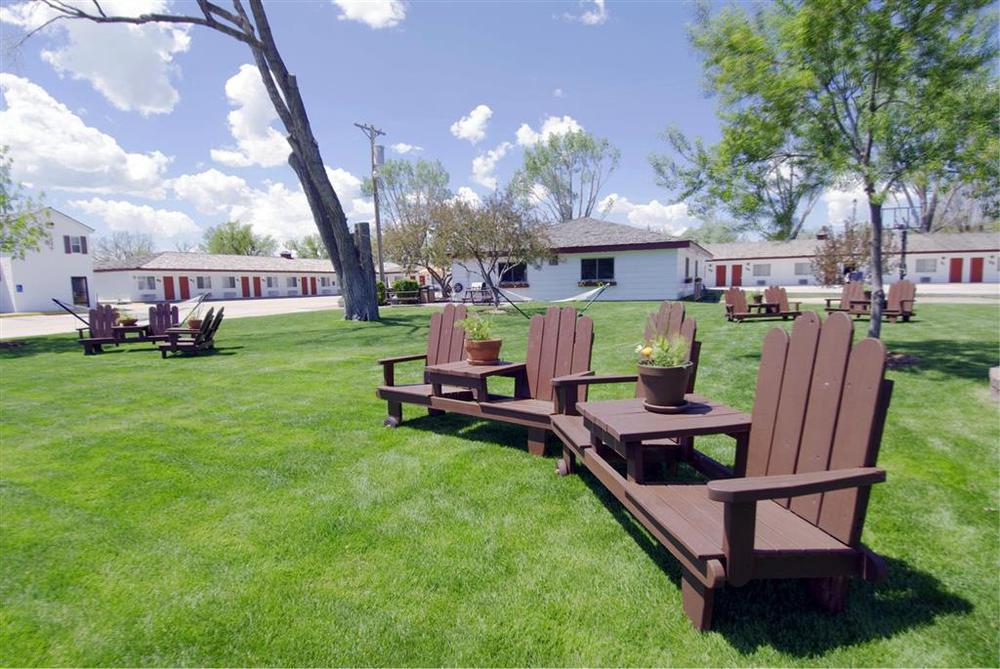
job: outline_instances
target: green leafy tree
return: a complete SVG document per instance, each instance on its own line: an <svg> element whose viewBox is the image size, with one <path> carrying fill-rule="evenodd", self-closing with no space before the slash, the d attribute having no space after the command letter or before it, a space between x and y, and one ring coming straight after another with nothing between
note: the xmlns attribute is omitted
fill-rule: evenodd
<svg viewBox="0 0 1000 669"><path fill-rule="evenodd" d="M669 154L653 154L650 159L658 184L675 193L674 202L686 202L692 211L703 216L719 209L741 223L741 229L757 232L766 239L783 240L795 239L822 193L825 176L816 162L801 157L787 145L779 145L777 152L770 145L742 146L734 153L732 143L723 142L713 147L706 147L700 139L690 140L675 128L669 128L663 136L672 148Z"/></svg>
<svg viewBox="0 0 1000 669"><path fill-rule="evenodd" d="M869 335L879 337L884 291L882 273L883 205L889 195L917 175L963 174L978 167L999 127L996 111L996 79L991 70L996 54L995 19L986 0L966 0L944 3L927 0L886 0L879 2L831 0L824 2L790 2L774 4L751 15L739 8L726 9L713 16L703 14L693 32L693 42L702 54L707 83L719 97L723 153L742 161L789 158L811 166L832 185L860 187L866 194L871 230L869 276L874 293Z"/></svg>
<svg viewBox="0 0 1000 669"><path fill-rule="evenodd" d="M50 242L51 236L48 229L47 209L28 195L21 184L13 181L11 174L12 160L8 155L6 147L0 147L0 253L18 259L23 259L28 252L40 250L41 244Z"/></svg>
<svg viewBox="0 0 1000 669"><path fill-rule="evenodd" d="M328 252L320 237L316 234L309 234L298 240L289 240L286 245L287 249L295 254L297 258L324 259L330 258Z"/></svg>
<svg viewBox="0 0 1000 669"><path fill-rule="evenodd" d="M108 236L102 236L97 239L93 253L94 261L102 263L127 260L154 253L154 245L152 237L144 233L135 233L127 231L117 231Z"/></svg>
<svg viewBox="0 0 1000 669"><path fill-rule="evenodd" d="M743 241L743 235L739 227L734 223L713 217L709 217L696 227L690 228L684 232L683 237L702 243L730 243Z"/></svg>
<svg viewBox="0 0 1000 669"><path fill-rule="evenodd" d="M554 221L565 221L591 216L598 202L601 191L607 179L617 168L620 162L620 151L606 139L597 138L583 130L559 134L552 134L525 151L523 165L513 181L525 194L531 194L536 198L541 209Z"/></svg>
<svg viewBox="0 0 1000 669"><path fill-rule="evenodd" d="M493 294L495 306L500 304L497 286L503 279L505 270L521 264L536 264L551 255L549 239L547 235L548 224L535 213L533 207L516 186L512 186L493 192L480 203L473 203L457 198L445 202L434 212L437 223L436 233L455 262L466 269L479 274Z"/></svg>
<svg viewBox="0 0 1000 669"><path fill-rule="evenodd" d="M275 239L271 236L254 234L251 224L242 224L238 221L229 221L221 225L209 228L205 231L202 248L206 253L254 256L265 256L274 254L278 245Z"/></svg>
<svg viewBox="0 0 1000 669"><path fill-rule="evenodd" d="M449 189L450 176L440 161L419 160L415 162L403 160L389 160L379 170L379 199L386 217L386 224L383 234L383 245L386 256L399 264L408 272L417 269L424 269L440 287L444 295L450 294L451 284L451 262L446 245L436 230L435 212L454 196ZM369 196L373 192L371 178L363 186L364 193Z"/></svg>

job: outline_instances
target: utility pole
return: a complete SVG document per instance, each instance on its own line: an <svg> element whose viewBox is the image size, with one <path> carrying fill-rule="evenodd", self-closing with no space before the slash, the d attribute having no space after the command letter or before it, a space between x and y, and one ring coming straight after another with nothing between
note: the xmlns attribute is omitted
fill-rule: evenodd
<svg viewBox="0 0 1000 669"><path fill-rule="evenodd" d="M382 157L380 152L381 146L376 146L375 141L378 136L387 134L371 124L366 124L354 123L369 139L370 143L371 171L376 234L377 256L379 275L379 280L384 286L386 285L383 254L383 241L380 220L380 213L378 193L378 168L382 163Z"/></svg>

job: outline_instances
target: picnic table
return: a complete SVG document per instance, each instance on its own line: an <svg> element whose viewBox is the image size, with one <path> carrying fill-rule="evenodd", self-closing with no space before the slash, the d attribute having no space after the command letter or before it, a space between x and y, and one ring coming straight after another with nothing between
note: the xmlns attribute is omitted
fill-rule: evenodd
<svg viewBox="0 0 1000 669"><path fill-rule="evenodd" d="M117 324L111 327L112 335L116 342L141 341L149 336L149 324L141 325L138 324L126 325ZM139 335L131 339L126 335L133 333Z"/></svg>
<svg viewBox="0 0 1000 669"><path fill-rule="evenodd" d="M474 365L464 360L460 361L427 366L425 370L425 377L432 386L432 396L443 397L442 387L447 385L472 389L476 402L487 402L489 398L487 383L489 377L494 376L513 377L515 381L515 397L520 398L530 397L525 363L501 361L490 365Z"/></svg>
<svg viewBox="0 0 1000 669"><path fill-rule="evenodd" d="M693 467L713 478L745 476L751 417L747 414L700 395L691 393L684 396L688 404L683 412L674 414L653 413L644 408L642 399L591 401L578 403L576 407L591 435L591 446L598 450L603 447L612 449L627 462L627 477L630 482L645 483L643 442L669 438L677 439L718 434L728 435L736 441L735 464L733 468L726 467L713 459L692 449L682 455Z"/></svg>

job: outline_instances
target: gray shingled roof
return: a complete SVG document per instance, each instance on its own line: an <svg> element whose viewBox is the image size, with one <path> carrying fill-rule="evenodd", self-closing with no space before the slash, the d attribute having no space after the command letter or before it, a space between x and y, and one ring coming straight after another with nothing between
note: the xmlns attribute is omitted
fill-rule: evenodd
<svg viewBox="0 0 1000 669"><path fill-rule="evenodd" d="M568 248L622 246L667 243L676 243L685 241L668 234L646 230L633 226L592 218L581 218L551 225L548 229L549 238L554 249Z"/></svg>
<svg viewBox="0 0 1000 669"><path fill-rule="evenodd" d="M705 248L711 253L715 260L793 257L811 257L820 241L813 239L798 239L785 242L743 242L720 244L704 244ZM983 250L1000 251L1000 233L983 232L967 233L946 233L924 234L909 232L906 250L912 253L953 252Z"/></svg>
<svg viewBox="0 0 1000 669"><path fill-rule="evenodd" d="M288 259L281 257L229 255L182 252L162 252L126 261L102 263L95 264L95 271L134 270L202 271L263 272L289 272L334 273L330 260L320 259ZM395 273L401 271L400 267L393 263L385 262L386 272Z"/></svg>

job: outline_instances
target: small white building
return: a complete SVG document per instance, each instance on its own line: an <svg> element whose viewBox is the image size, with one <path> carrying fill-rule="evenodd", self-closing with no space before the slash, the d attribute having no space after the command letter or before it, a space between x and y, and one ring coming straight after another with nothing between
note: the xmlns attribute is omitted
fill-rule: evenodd
<svg viewBox="0 0 1000 669"><path fill-rule="evenodd" d="M798 239L785 242L744 242L721 244L705 244L713 257L707 268L707 285L712 287L785 285L816 285L812 264L818 247L822 242L816 239ZM908 232L905 271L907 278L916 283L997 283L1000 279L998 260L1000 256L1000 234L992 232L923 234ZM896 251L891 258L897 269L892 274L898 276L899 252L902 246L898 231L894 233L893 245Z"/></svg>
<svg viewBox="0 0 1000 669"><path fill-rule="evenodd" d="M28 251L23 260L0 254L0 313L50 311L58 309L51 299L57 299L64 303L85 307L94 306L94 292L90 236L95 232L92 228L48 206L37 214L39 222L44 222L50 236L48 240L41 243L38 251Z"/></svg>
<svg viewBox="0 0 1000 669"><path fill-rule="evenodd" d="M274 257L175 252L161 252L125 261L98 265L94 270L97 297L102 302L140 302L179 301L203 294L209 299L241 299L336 295L340 293L339 282L329 259L293 259L290 254ZM401 276L400 268L391 263L385 263L389 280Z"/></svg>
<svg viewBox="0 0 1000 669"><path fill-rule="evenodd" d="M652 300L677 299L693 294L696 279L702 277L710 254L696 242L613 222L589 218L584 218L552 225L549 230L553 258L536 266L501 266L500 271L505 274L499 286L534 300L547 301L570 297L606 282L609 286L599 299L606 300ZM484 279L471 261L456 262L452 263L453 285L462 284L464 289Z"/></svg>

